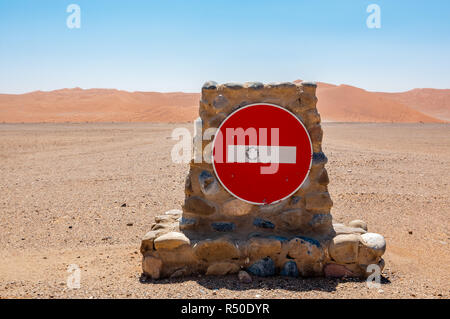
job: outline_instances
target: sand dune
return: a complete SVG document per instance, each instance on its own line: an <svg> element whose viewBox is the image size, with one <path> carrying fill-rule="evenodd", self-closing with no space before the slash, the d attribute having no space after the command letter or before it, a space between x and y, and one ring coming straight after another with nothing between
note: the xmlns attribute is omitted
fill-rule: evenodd
<svg viewBox="0 0 450 319"><path fill-rule="evenodd" d="M396 99L391 99L384 93L370 92L356 87L345 85L336 86L319 83L317 94L319 100L318 107L320 113L325 121L349 122L393 122L397 123L408 122L440 122L442 120L423 113Z"/></svg>
<svg viewBox="0 0 450 319"><path fill-rule="evenodd" d="M117 122L181 122L190 121L198 116L198 109L199 93L186 93L130 92L111 89L93 89L85 90L76 88L74 89L65 89L48 92L39 91L20 95L14 95L0 94L0 122Z"/></svg>
<svg viewBox="0 0 450 319"><path fill-rule="evenodd" d="M443 120L450 121L450 89L414 89L409 91L400 93L378 93L385 97L397 101L423 113Z"/></svg>
<svg viewBox="0 0 450 319"><path fill-rule="evenodd" d="M186 93L130 92L112 89L75 89L64 89L47 92L38 91L24 94L0 94L0 122L12 123L49 122L182 122L191 121L198 116L198 102L200 97L198 93ZM450 90L420 89L399 93L369 92L359 88L346 85L336 85L319 82L317 94L319 99L318 108L324 121L353 122L436 122L450 121Z"/></svg>

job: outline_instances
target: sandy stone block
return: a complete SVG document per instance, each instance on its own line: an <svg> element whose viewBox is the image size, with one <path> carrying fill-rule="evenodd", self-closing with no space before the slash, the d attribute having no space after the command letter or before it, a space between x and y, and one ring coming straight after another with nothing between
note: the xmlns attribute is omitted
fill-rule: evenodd
<svg viewBox="0 0 450 319"><path fill-rule="evenodd" d="M348 225L349 227L358 228L364 229L366 231L368 230L367 223L361 220L354 220L348 223Z"/></svg>
<svg viewBox="0 0 450 319"><path fill-rule="evenodd" d="M218 85L216 82L212 81L209 81L205 83L202 88L202 96L201 98L202 102L206 103L210 103L215 96L217 95Z"/></svg>
<svg viewBox="0 0 450 319"><path fill-rule="evenodd" d="M262 238L254 237L249 240L248 245L248 256L253 260L268 257L274 256L280 253L282 246L280 241L275 239L269 238Z"/></svg>
<svg viewBox="0 0 450 319"><path fill-rule="evenodd" d="M142 266L144 274L151 277L153 279L158 279L160 276L162 265L162 261L158 258L156 258L151 256L147 256L143 258L143 262Z"/></svg>
<svg viewBox="0 0 450 319"><path fill-rule="evenodd" d="M317 179L317 182L322 185L326 185L325 186L329 184L329 177L326 169L324 167L321 171L321 172Z"/></svg>
<svg viewBox="0 0 450 319"><path fill-rule="evenodd" d="M212 196L218 193L220 190L219 184L214 175L212 172L206 170L202 170L198 175L198 182L201 192L206 196Z"/></svg>
<svg viewBox="0 0 450 319"><path fill-rule="evenodd" d="M279 202L273 204L258 206L258 213L265 214L271 214L280 212L288 203L290 199L286 199Z"/></svg>
<svg viewBox="0 0 450 319"><path fill-rule="evenodd" d="M178 219L182 215L182 211L178 209L173 209L168 211L167 212L166 210L165 215L172 216L173 216L174 219Z"/></svg>
<svg viewBox="0 0 450 319"><path fill-rule="evenodd" d="M363 242L364 246L373 251L374 254L379 257L383 255L386 249L386 242L383 236L379 234L373 233L366 233L362 235L361 235Z"/></svg>
<svg viewBox="0 0 450 319"><path fill-rule="evenodd" d="M360 228L349 227L342 224L333 224L333 228L336 234L336 235L347 234L363 234L367 232L364 229Z"/></svg>
<svg viewBox="0 0 450 319"><path fill-rule="evenodd" d="M305 195L306 205L306 209L309 210L326 210L332 207L333 203L330 196L328 192L323 192L321 193L310 193Z"/></svg>
<svg viewBox="0 0 450 319"><path fill-rule="evenodd" d="M339 235L333 238L330 243L328 250L330 255L336 262L344 264L349 263L354 263L357 261L358 255L359 246L362 240L360 235L354 234L342 234L344 235Z"/></svg>
<svg viewBox="0 0 450 319"><path fill-rule="evenodd" d="M197 196L192 196L194 197L190 197L185 200L184 210L191 213L199 215L210 215L216 212L216 207L213 203L206 200L202 198Z"/></svg>
<svg viewBox="0 0 450 319"><path fill-rule="evenodd" d="M294 238L288 242L288 252L289 256L301 262L301 263L308 262L317 262L323 259L324 253L322 247L318 241L311 238L304 237L304 238L298 237L300 238Z"/></svg>
<svg viewBox="0 0 450 319"><path fill-rule="evenodd" d="M219 263L214 263L212 264L207 268L206 275L213 275L220 276L230 274L237 273L240 269L239 265L229 262L217 262Z"/></svg>
<svg viewBox="0 0 450 319"><path fill-rule="evenodd" d="M146 233L142 239L141 244L140 250L142 254L145 254L145 252L154 250L154 241L161 233L161 231L150 231Z"/></svg>
<svg viewBox="0 0 450 319"><path fill-rule="evenodd" d="M169 232L169 233L162 235L154 240L154 245L156 250L160 250L164 249L171 250L176 248L182 245L190 245L190 240L183 233L177 232Z"/></svg>
<svg viewBox="0 0 450 319"><path fill-rule="evenodd" d="M250 204L238 199L231 199L222 204L222 212L224 215L231 216L241 216L249 214L253 207L254 206Z"/></svg>
<svg viewBox="0 0 450 319"><path fill-rule="evenodd" d="M240 252L238 248L231 242L225 238L220 238L213 240L205 240L198 243L193 247L195 255L200 259L210 262L228 260L240 257Z"/></svg>
<svg viewBox="0 0 450 319"><path fill-rule="evenodd" d="M207 122L208 127L213 128L218 128L228 115L226 113L222 112L219 113L209 118L208 122Z"/></svg>
<svg viewBox="0 0 450 319"><path fill-rule="evenodd" d="M305 226L312 216L310 212L308 212L303 209L299 208L297 209L292 209L284 211L280 214L280 219L282 223L282 227L289 230L296 230L300 229Z"/></svg>
<svg viewBox="0 0 450 319"><path fill-rule="evenodd" d="M320 115L317 110L318 109L313 108L313 109L306 111L302 116L303 120L304 118L304 123L307 128L309 128L317 125L320 124Z"/></svg>
<svg viewBox="0 0 450 319"><path fill-rule="evenodd" d="M321 125L315 125L311 127L310 127L308 131L309 134L312 142L314 143L317 142L322 142L323 135L323 131L321 127Z"/></svg>

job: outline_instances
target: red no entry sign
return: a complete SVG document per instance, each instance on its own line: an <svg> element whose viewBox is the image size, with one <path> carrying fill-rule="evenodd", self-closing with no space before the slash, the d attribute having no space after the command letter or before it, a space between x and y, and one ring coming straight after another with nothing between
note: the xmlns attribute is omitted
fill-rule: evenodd
<svg viewBox="0 0 450 319"><path fill-rule="evenodd" d="M308 132L302 123L294 114L279 106L271 104L262 103L248 105L237 110L227 117L219 127L213 143L213 154L212 163L217 177L224 188L234 196L249 203L261 205L274 203L288 197L297 191L308 176L312 160L312 145Z"/></svg>

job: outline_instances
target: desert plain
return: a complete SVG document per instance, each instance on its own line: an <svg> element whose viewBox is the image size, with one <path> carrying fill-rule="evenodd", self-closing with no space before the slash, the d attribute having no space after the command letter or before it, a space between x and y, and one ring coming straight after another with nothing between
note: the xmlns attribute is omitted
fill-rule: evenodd
<svg viewBox="0 0 450 319"><path fill-rule="evenodd" d="M172 129L182 126L193 130L192 124L144 123L0 124L0 255L0 298L291 298L450 298L450 124L331 123L323 123L324 134L323 149L329 160L326 167L330 178L329 190L334 203L332 210L334 222L346 223L355 219L366 220L370 231L383 234L387 240L386 266L382 273L381 288L368 288L365 281L357 279L257 277L249 284L240 283L236 275L221 277L191 277L154 281L141 281L140 239L150 228L155 216L171 209L180 209L184 199L184 180L189 165L173 163L169 154L176 141L171 139ZM81 271L80 289L70 289L67 285L69 265L77 265Z"/></svg>

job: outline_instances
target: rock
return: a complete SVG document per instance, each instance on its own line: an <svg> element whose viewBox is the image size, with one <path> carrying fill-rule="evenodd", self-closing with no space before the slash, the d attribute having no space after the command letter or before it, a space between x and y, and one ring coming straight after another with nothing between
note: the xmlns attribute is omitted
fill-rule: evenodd
<svg viewBox="0 0 450 319"><path fill-rule="evenodd" d="M316 82L310 81L305 81L301 82L301 84L304 88L309 87L313 88L317 88L317 86Z"/></svg>
<svg viewBox="0 0 450 319"><path fill-rule="evenodd" d="M213 81L209 81L205 82L202 88L202 90L216 90L217 88L217 84L218 86L217 82Z"/></svg>
<svg viewBox="0 0 450 319"><path fill-rule="evenodd" d="M337 278L348 277L355 277L355 274L349 270L343 265L335 264L326 264L324 268L324 273L326 277L333 277Z"/></svg>
<svg viewBox="0 0 450 319"><path fill-rule="evenodd" d="M144 257L142 266L144 274L151 277L153 279L158 279L160 276L160 274L162 266L162 261L158 258L156 258L151 256L148 256Z"/></svg>
<svg viewBox="0 0 450 319"><path fill-rule="evenodd" d="M274 262L271 258L267 257L258 261L251 265L248 269L249 272L256 276L264 277L271 276L275 275L275 264Z"/></svg>
<svg viewBox="0 0 450 319"><path fill-rule="evenodd" d="M327 171L325 168L323 168L317 180L318 183L322 185L328 185L329 183L329 179Z"/></svg>
<svg viewBox="0 0 450 319"><path fill-rule="evenodd" d="M194 252L197 258L205 260L209 262L219 261L230 260L234 258L239 258L240 254L239 250L233 243L228 240L224 238L221 238L213 240L204 240L194 245Z"/></svg>
<svg viewBox="0 0 450 319"><path fill-rule="evenodd" d="M333 203L328 192L320 192L318 193L309 193L305 195L306 207L307 210L327 210L332 207Z"/></svg>
<svg viewBox="0 0 450 319"><path fill-rule="evenodd" d="M364 246L368 248L373 251L375 255L379 257L383 255L386 249L386 242L383 236L379 234L373 233L366 233L362 235L361 235L363 242Z"/></svg>
<svg viewBox="0 0 450 319"><path fill-rule="evenodd" d="M286 237L282 236L275 235L271 235L266 238L273 239L274 239L281 242L281 243L286 242L289 240Z"/></svg>
<svg viewBox="0 0 450 319"><path fill-rule="evenodd" d="M140 250L142 254L145 254L146 251L153 251L154 249L154 241L161 233L161 231L148 231L150 232L146 233L142 239L141 244ZM101 240L107 240L107 238L105 238Z"/></svg>
<svg viewBox="0 0 450 319"><path fill-rule="evenodd" d="M272 82L267 85L268 88L287 88L296 89L296 85L294 83L290 82Z"/></svg>
<svg viewBox="0 0 450 319"><path fill-rule="evenodd" d="M125 224L128 226L133 226L133 223L130 222L130 223Z"/></svg>
<svg viewBox="0 0 450 319"><path fill-rule="evenodd" d="M178 209L173 209L168 211L167 212L166 210L165 215L173 216L174 218L178 218L182 215L182 211Z"/></svg>
<svg viewBox="0 0 450 319"><path fill-rule="evenodd" d="M353 263L357 261L358 254L358 250L361 240L361 236L356 234L342 234L344 235L339 235L333 238L330 243L328 248L330 256L332 257L334 261L344 264L347 263Z"/></svg>
<svg viewBox="0 0 450 319"><path fill-rule="evenodd" d="M123 207L127 207L127 205L128 204L124 203L120 206Z"/></svg>
<svg viewBox="0 0 450 319"><path fill-rule="evenodd" d="M210 128L218 128L223 121L227 116L225 113L221 112L209 119L208 124Z"/></svg>
<svg viewBox="0 0 450 319"><path fill-rule="evenodd" d="M299 275L299 273L297 265L295 261L289 261L285 263L280 273L283 276L294 277L298 277Z"/></svg>
<svg viewBox="0 0 450 319"><path fill-rule="evenodd" d="M213 101L213 106L217 109L221 109L225 107L229 104L229 102L227 98L221 94L217 96L216 96Z"/></svg>
<svg viewBox="0 0 450 319"><path fill-rule="evenodd" d="M252 210L253 206L253 205L250 204L238 199L231 199L223 203L222 210L223 214L229 216L240 216L247 215Z"/></svg>
<svg viewBox="0 0 450 319"><path fill-rule="evenodd" d="M169 232L169 233L162 235L154 240L154 245L156 250L166 249L168 250L172 250L180 246L185 245L190 245L190 240L183 233L177 232Z"/></svg>
<svg viewBox="0 0 450 319"><path fill-rule="evenodd" d="M186 267L182 267L184 268L178 269L170 275L170 278L174 278L186 276L189 273Z"/></svg>
<svg viewBox="0 0 450 319"><path fill-rule="evenodd" d="M272 222L259 218L255 218L253 224L254 225L258 227L267 229L271 229L275 228L275 226Z"/></svg>
<svg viewBox="0 0 450 319"><path fill-rule="evenodd" d="M328 226L331 230L332 224L332 218L331 214L327 213L323 214L314 214L311 219L308 223L311 226L315 228L319 227Z"/></svg>
<svg viewBox="0 0 450 319"><path fill-rule="evenodd" d="M310 216L310 214L306 212L302 209L298 208L299 209L292 209L284 211L280 214L280 218L283 223L283 227L289 230L294 230L299 229L303 226L304 226Z"/></svg>
<svg viewBox="0 0 450 319"><path fill-rule="evenodd" d="M152 232L153 231L157 231L158 230L167 232L171 231L175 231L177 227L178 223L174 222L176 221L169 220L171 221L162 221L154 223L151 227Z"/></svg>
<svg viewBox="0 0 450 319"><path fill-rule="evenodd" d="M218 183L216 179L212 174L212 173L206 170L203 170L198 176L200 188L203 194L210 196L215 194L219 192L220 189Z"/></svg>
<svg viewBox="0 0 450 319"><path fill-rule="evenodd" d="M349 227L358 228L362 229L366 231L368 230L367 223L361 220L354 220L349 223L348 224Z"/></svg>
<svg viewBox="0 0 450 319"><path fill-rule="evenodd" d="M295 206L300 204L303 198L302 196L293 196L292 195L291 200L290 206Z"/></svg>
<svg viewBox="0 0 450 319"><path fill-rule="evenodd" d="M367 232L364 229L360 228L358 228L348 227L342 224L333 224L333 226L334 230L337 235L344 234L355 234L353 233L363 234Z"/></svg>
<svg viewBox="0 0 450 319"><path fill-rule="evenodd" d="M251 277L246 271L242 270L240 272L239 270L238 277L239 281L243 283L248 284L252 282L252 278Z"/></svg>
<svg viewBox="0 0 450 319"><path fill-rule="evenodd" d="M212 264L207 268L206 275L213 275L220 276L229 274L236 273L238 272L240 268L237 264L230 262L218 262Z"/></svg>
<svg viewBox="0 0 450 319"><path fill-rule="evenodd" d="M321 244L316 240L311 238L305 237L297 237L290 240L288 244L288 255L293 258L303 263L306 262L317 262L323 260L324 253Z"/></svg>
<svg viewBox="0 0 450 319"><path fill-rule="evenodd" d="M271 214L276 213L280 211L287 205L288 201L288 199L272 204L264 205L262 205L258 207L259 213L266 214Z"/></svg>
<svg viewBox="0 0 450 319"><path fill-rule="evenodd" d="M264 84L260 82L247 82L246 85L249 89L257 90L262 89L264 88Z"/></svg>
<svg viewBox="0 0 450 319"><path fill-rule="evenodd" d="M181 230L190 229L191 229L196 225L197 221L195 218L189 218L181 217L179 221L179 226Z"/></svg>
<svg viewBox="0 0 450 319"><path fill-rule="evenodd" d="M226 83L223 85L224 87L229 89L236 90L242 89L244 88L243 84L239 83L232 82L230 83Z"/></svg>
<svg viewBox="0 0 450 319"><path fill-rule="evenodd" d="M267 238L258 237L254 237L249 240L248 245L248 256L253 260L271 256L275 256L281 252L281 243L279 240Z"/></svg>
<svg viewBox="0 0 450 319"><path fill-rule="evenodd" d="M328 161L327 157L326 156L323 152L315 152L317 153L313 153L313 158L312 165L323 165L327 163Z"/></svg>
<svg viewBox="0 0 450 319"><path fill-rule="evenodd" d="M214 230L221 232L229 232L234 230L235 228L235 224L231 222L215 222L211 223L211 225Z"/></svg>
<svg viewBox="0 0 450 319"><path fill-rule="evenodd" d="M155 222L158 223L170 223L176 221L177 217L178 218L180 217L176 215L168 215L164 214L166 215L159 215L155 217Z"/></svg>
<svg viewBox="0 0 450 319"><path fill-rule="evenodd" d="M184 209L189 212L200 215L210 215L216 212L216 208L214 204L202 198L195 196L186 199L185 202Z"/></svg>

